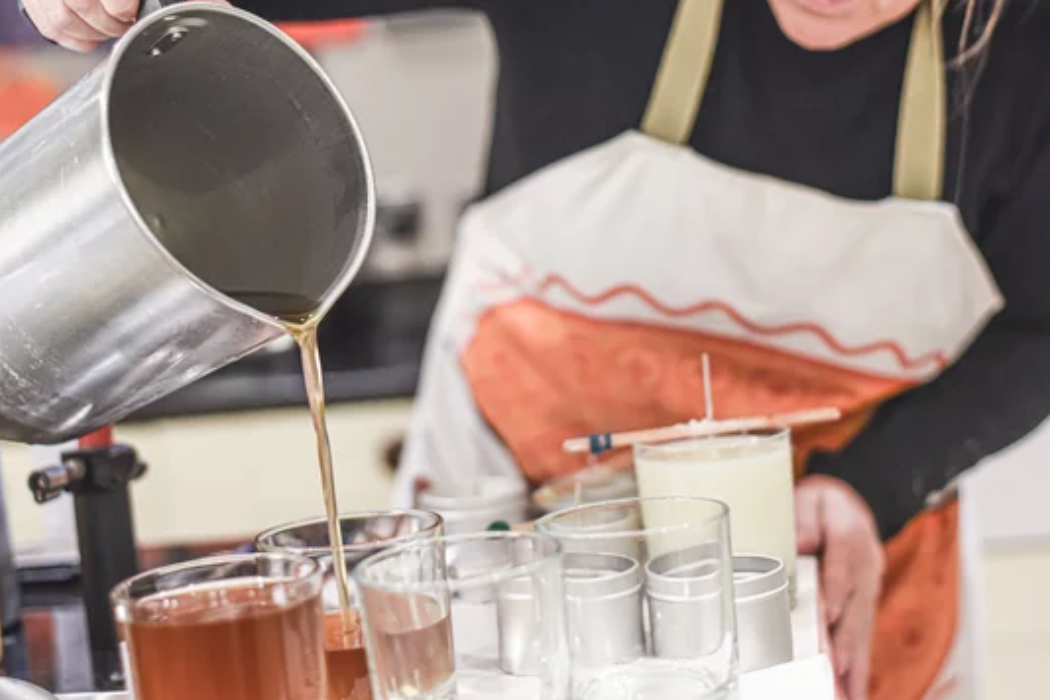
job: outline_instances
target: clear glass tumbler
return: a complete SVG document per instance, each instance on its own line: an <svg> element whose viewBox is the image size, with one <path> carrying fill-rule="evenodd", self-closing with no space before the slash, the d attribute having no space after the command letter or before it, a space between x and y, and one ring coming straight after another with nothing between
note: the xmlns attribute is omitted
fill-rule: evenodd
<svg viewBox="0 0 1050 700"><path fill-rule="evenodd" d="M365 637L372 674L374 696L378 700L429 700L498 698L508 700L564 700L568 697L570 668L565 654L564 611L559 546L554 540L534 533L492 532L414 543L376 554L357 567L353 576L364 613Z"/></svg>
<svg viewBox="0 0 1050 700"><path fill-rule="evenodd" d="M730 510L734 548L738 554L772 556L783 562L787 570L793 597L796 577L796 541L794 515L793 466L791 436L788 428L765 433L731 434L635 447L635 466L640 496L644 498L675 496L686 496L716 499L727 504Z"/></svg>
<svg viewBox="0 0 1050 700"><path fill-rule="evenodd" d="M282 552L306 556L318 561L324 572L323 602L328 693L328 700L370 700L372 696L358 602L352 598L351 602L355 607L348 619L342 615L337 577L333 568L333 554L330 542L327 519L321 517L291 523L270 529L257 536L255 542L256 549L263 552ZM443 536L443 522L440 516L432 512L415 510L349 513L339 518L343 549L348 574L367 557L391 547Z"/></svg>
<svg viewBox="0 0 1050 700"><path fill-rule="evenodd" d="M283 554L215 556L148 572L117 585L112 594L114 614L126 651L126 673L137 700L326 700L324 652L321 607L321 567L308 558Z"/></svg>
<svg viewBox="0 0 1050 700"><path fill-rule="evenodd" d="M726 698L735 691L739 674L729 519L726 504L711 500L692 498L625 499L578 507L545 516L535 524L538 532L556 538L563 549L563 582L574 700L649 700L655 698L682 700Z"/></svg>

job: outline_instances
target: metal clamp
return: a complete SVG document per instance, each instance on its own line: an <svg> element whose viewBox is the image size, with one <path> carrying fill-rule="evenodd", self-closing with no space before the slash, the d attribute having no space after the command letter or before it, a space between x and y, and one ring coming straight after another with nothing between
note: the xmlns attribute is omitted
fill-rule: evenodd
<svg viewBox="0 0 1050 700"><path fill-rule="evenodd" d="M148 467L139 461L136 452L128 446L115 445L101 450L81 450L62 454L62 465L37 470L29 475L28 484L36 502L42 504L54 499L64 492L74 493L109 492L120 488L143 475Z"/></svg>

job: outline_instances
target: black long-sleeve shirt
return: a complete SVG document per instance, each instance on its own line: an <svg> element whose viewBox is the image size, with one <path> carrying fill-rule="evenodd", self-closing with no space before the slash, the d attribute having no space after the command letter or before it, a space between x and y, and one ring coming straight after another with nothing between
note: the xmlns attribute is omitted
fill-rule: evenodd
<svg viewBox="0 0 1050 700"><path fill-rule="evenodd" d="M845 479L868 500L886 538L922 509L926 496L987 456L1025 435L1050 412L1050 5L1029 0L1009 0L989 51L961 70L949 69L949 123L945 199L955 202L1006 298L1006 307L960 359L940 377L887 403L864 432L839 454L815 454L810 469ZM793 44L780 30L765 0L728 0L705 100L691 143L700 153L728 165L864 201L890 196L899 98L913 17L839 51L811 53ZM501 65L488 184L490 192L582 149L639 125L677 2L671 0L239 0L248 9L272 19L318 19L447 6L472 6L487 12L498 42ZM958 11L945 16L946 50L953 56L962 24Z"/></svg>

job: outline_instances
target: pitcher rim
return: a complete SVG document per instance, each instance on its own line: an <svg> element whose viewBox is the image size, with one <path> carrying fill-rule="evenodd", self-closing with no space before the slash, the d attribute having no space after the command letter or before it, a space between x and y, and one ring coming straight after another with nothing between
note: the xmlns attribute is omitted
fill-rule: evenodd
<svg viewBox="0 0 1050 700"><path fill-rule="evenodd" d="M132 43L156 21L191 10L232 16L249 23L273 36L306 63L320 81L345 119L360 157L365 197L365 213L360 232L360 240L346 266L320 301L313 315L323 317L343 294L363 265L373 239L376 216L376 194L372 162L359 125L344 97L314 57L292 38L272 24L248 12L230 5L202 0L191 0L164 7L139 21L115 44L108 59L102 86L100 103L101 117L102 158L106 168L117 182L121 201L139 230L170 266L202 292L226 306L265 324L284 331L285 327L276 318L227 295L206 282L177 259L161 242L146 222L131 197L125 180L117 164L112 139L109 108L116 68Z"/></svg>

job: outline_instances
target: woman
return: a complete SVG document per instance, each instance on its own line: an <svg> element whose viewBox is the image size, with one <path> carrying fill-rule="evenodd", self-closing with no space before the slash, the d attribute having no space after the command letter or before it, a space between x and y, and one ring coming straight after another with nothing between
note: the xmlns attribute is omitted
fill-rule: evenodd
<svg viewBox="0 0 1050 700"><path fill-rule="evenodd" d="M950 499L934 497L977 461L1018 439L1043 419L1050 408L1050 296L1042 279L1050 263L1050 239L1044 235L1050 177L1050 8L1017 0L962 0L947 6L927 0L477 0L242 0L245 7L271 19L302 20L449 5L471 5L487 11L499 42L501 66L487 200L468 213L432 336L402 480L520 469L533 482L577 467L557 447L569 435L665 424L702 414L697 368L701 352L713 354L720 416L838 404L848 416L838 427L798 433L797 527L802 551L820 553L836 670L850 700L945 697L960 685L951 672L958 588L957 511ZM76 50L125 31L135 0L26 0L29 15L49 38Z"/></svg>

